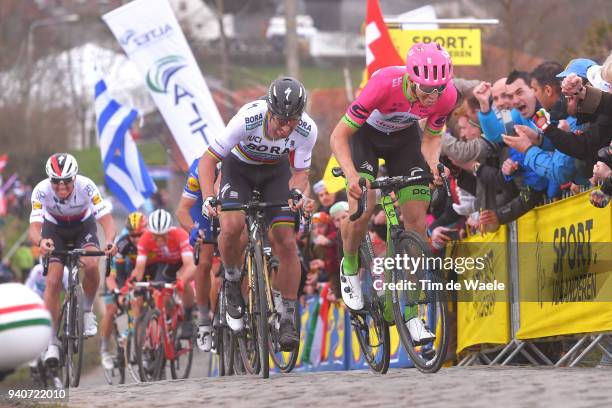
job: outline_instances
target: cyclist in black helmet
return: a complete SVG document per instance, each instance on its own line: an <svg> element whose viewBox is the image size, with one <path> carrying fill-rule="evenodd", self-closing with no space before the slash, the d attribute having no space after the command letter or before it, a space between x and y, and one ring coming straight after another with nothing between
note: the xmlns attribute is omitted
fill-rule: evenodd
<svg viewBox="0 0 612 408"><path fill-rule="evenodd" d="M204 215L217 216L217 210L214 205L213 179L216 162L222 161L222 177L217 198L223 203L243 204L248 202L253 188L258 188L266 202L282 202L288 200L290 190L296 189L306 193L309 189L308 177L312 152L317 136L317 126L304 110L307 100L306 90L299 81L290 77L282 77L272 82L264 100L253 101L244 105L230 121L222 134L216 137L200 160L198 171L204 202L202 208ZM300 340L293 322L293 312L295 308L300 277L300 266L297 254L293 215L288 211L274 209L267 213L272 248L280 262L278 283L273 281L275 304L281 304L280 342L283 349L291 350ZM225 270L225 292L227 299L227 320L231 328L240 331L245 305L240 289L241 265L246 242L240 240L245 223L245 215L239 212L225 212L220 215L221 232L219 242L221 257ZM303 200L296 206L304 205Z"/></svg>

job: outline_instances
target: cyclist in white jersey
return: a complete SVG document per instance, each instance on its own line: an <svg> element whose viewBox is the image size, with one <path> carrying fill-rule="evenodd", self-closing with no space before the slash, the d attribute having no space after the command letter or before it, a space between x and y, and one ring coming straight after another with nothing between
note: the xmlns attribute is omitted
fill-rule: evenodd
<svg viewBox="0 0 612 408"><path fill-rule="evenodd" d="M198 173L203 197L203 213L217 215L213 190L213 179L216 163L222 160L222 177L217 198L224 204L242 204L248 202L253 188L258 188L265 202L283 202L288 200L290 190L295 189L306 192L309 188L308 177L312 153L317 137L317 126L304 110L306 103L306 92L301 82L289 77L276 79L271 85L266 99L248 103L230 120L224 132L213 141L199 163ZM293 319L300 279L300 269L294 229L294 218L291 212L274 209L267 213L272 248L280 263L278 277L273 283L275 304L279 305L281 317L279 342L284 350L291 350L299 340ZM246 243L241 237L245 224L245 215L240 212L224 212L220 216L221 233L219 237L219 247L225 271L225 287L228 321L234 330L239 330L245 307L240 288L241 264ZM312 200L308 200L306 209L310 209ZM296 207L304 205L303 200ZM289 205L295 208L289 199Z"/></svg>
<svg viewBox="0 0 612 408"><path fill-rule="evenodd" d="M39 244L41 256L45 256L55 250L66 250L70 244L77 248L82 248L92 251L97 251L99 246L97 235L96 220L102 225L106 241L105 252L110 255L116 253L114 224L111 214L111 206L101 196L95 184L89 179L78 174L78 164L72 155L65 153L55 153L46 162L46 172L49 178L42 181L34 188L31 199L32 209L30 220L29 237L31 242ZM59 360L59 343L55 335L59 317L60 297L65 260L60 257L50 257L44 299L45 305L51 314L53 327L51 339L44 360L46 365L58 364ZM85 296L84 303L84 336L94 336L97 332L97 323L92 307L99 284L98 257L85 257L80 260L84 267L84 274L82 285Z"/></svg>

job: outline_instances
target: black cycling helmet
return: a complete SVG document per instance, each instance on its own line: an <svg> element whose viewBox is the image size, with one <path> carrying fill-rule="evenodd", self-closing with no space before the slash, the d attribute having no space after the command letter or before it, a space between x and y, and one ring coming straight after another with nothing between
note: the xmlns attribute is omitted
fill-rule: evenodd
<svg viewBox="0 0 612 408"><path fill-rule="evenodd" d="M306 92L304 86L297 80L291 77L282 77L272 82L269 88L266 100L268 109L271 112L275 115L287 119L296 119L300 117L305 107L307 98Z"/></svg>

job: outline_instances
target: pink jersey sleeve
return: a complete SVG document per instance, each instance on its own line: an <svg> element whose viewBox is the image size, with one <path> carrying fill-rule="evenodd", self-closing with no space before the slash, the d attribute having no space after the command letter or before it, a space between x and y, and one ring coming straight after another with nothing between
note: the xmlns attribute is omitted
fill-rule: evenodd
<svg viewBox="0 0 612 408"><path fill-rule="evenodd" d="M446 123L448 116L455 106L457 99L457 91L451 81L436 104L436 110L429 115L425 126L425 130L433 134L440 134Z"/></svg>
<svg viewBox="0 0 612 408"><path fill-rule="evenodd" d="M342 120L348 125L354 128L358 128L362 126L379 103L380 99L384 97L386 87L383 75L373 75L366 84L366 85L358 96L348 108Z"/></svg>

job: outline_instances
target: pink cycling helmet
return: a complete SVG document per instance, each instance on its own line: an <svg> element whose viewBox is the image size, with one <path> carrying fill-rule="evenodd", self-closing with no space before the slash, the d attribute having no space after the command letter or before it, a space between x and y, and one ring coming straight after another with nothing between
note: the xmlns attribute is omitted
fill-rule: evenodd
<svg viewBox="0 0 612 408"><path fill-rule="evenodd" d="M421 85L436 86L447 84L452 78L452 63L451 58L447 51L440 45L431 41L430 43L415 43L408 52L406 62L407 70L412 81Z"/></svg>

